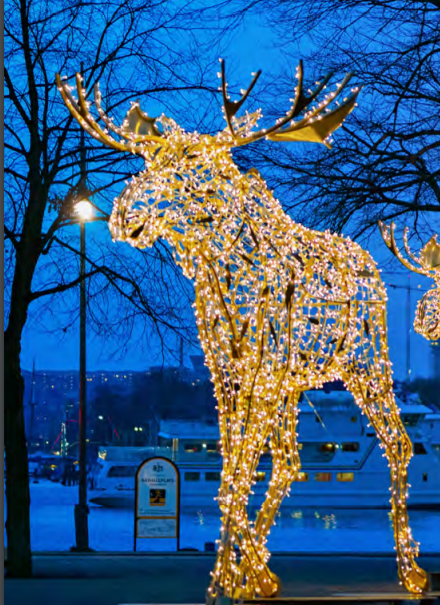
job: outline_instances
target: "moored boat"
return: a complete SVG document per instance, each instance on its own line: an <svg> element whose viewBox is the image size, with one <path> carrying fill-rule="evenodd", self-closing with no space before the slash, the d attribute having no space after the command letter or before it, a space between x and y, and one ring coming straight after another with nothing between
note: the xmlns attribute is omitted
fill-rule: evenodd
<svg viewBox="0 0 440 605"><path fill-rule="evenodd" d="M299 445L302 467L291 487L290 496L283 501L282 510L307 507L326 508L390 508L390 476L387 462L375 433L347 391L309 391L304 394L300 402L299 429ZM134 480L137 467L145 459L154 456L163 456L174 461L180 470L181 482L181 502L183 510L195 509L200 510L214 506L220 483L221 469L221 457L219 451L219 431L216 425L182 420L168 421L161 421L157 447L101 447L91 478L90 502L109 507L134 507ZM408 503L409 508L440 510L440 460L435 439L430 438L425 419L433 412L423 405L398 402L402 420L412 441L414 453L408 471L410 485ZM259 506L264 499L271 473L271 460L269 451L262 455L249 506Z"/></svg>

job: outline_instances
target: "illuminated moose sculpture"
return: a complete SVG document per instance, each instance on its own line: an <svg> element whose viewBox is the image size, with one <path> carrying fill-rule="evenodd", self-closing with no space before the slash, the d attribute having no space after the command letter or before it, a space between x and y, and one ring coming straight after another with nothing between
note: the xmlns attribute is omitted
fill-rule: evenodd
<svg viewBox="0 0 440 605"><path fill-rule="evenodd" d="M324 143L354 107L358 89L354 89L334 110L328 107L349 83L350 73L336 89L317 102L330 77L325 77L307 97L303 92L303 65L298 66L295 95L288 113L267 130L253 131L262 112L235 117L255 84L259 71L238 102L229 100L223 61L221 67L223 101L227 128L215 136L186 132L169 118L151 119L134 102L120 127L115 126L102 109L99 88L95 86L95 102L103 127L91 116L81 76L77 74L77 100L66 82L58 78L58 86L71 113L92 136L113 148L141 155L145 160L145 170L131 180L114 205L109 227L114 238L141 248L152 246L159 237L169 242L176 262L195 284L195 313L201 344L212 377L218 408L223 464L219 501L222 517L221 537L207 600L277 595L280 581L268 568L267 537L282 500L300 470L297 436L298 400L301 392L339 378L343 380L376 431L391 468L391 500L399 575L409 592L422 592L427 584L427 574L415 564L418 547L412 538L407 516L407 466L413 451L394 399L386 332L386 293L372 257L349 239L305 228L288 217L255 169L242 175L230 155L232 148L265 138L275 141L307 141ZM247 506L262 450L269 445L274 464L266 498L254 522L248 519Z"/></svg>
<svg viewBox="0 0 440 605"><path fill-rule="evenodd" d="M412 271L433 279L436 285L436 289L430 289L417 304L416 315L414 323L414 327L415 331L423 336L428 340L435 341L440 339L440 245L437 241L437 236L435 235L430 239L416 257L411 251L408 244L408 228L405 228L404 235L404 247L409 260L400 251L395 241L394 233L395 227L394 222L389 226L379 221L379 226L384 240L387 246L406 268Z"/></svg>

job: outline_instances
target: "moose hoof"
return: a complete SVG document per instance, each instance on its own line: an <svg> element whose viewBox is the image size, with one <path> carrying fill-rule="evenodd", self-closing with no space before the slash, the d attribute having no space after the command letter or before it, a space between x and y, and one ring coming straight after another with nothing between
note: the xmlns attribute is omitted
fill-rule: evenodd
<svg viewBox="0 0 440 605"><path fill-rule="evenodd" d="M405 586L409 592L414 593L426 592L429 588L429 578L427 573L422 569L415 564L411 572L407 576L405 583Z"/></svg>
<svg viewBox="0 0 440 605"><path fill-rule="evenodd" d="M257 585L255 590L258 595L259 596L267 598L274 597L279 595L281 591L281 583L278 577L272 572L265 570L256 576L256 583Z"/></svg>

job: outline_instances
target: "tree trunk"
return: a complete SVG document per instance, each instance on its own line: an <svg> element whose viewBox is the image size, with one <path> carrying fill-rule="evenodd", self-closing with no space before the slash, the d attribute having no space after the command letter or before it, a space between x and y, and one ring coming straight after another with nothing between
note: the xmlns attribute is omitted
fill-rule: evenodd
<svg viewBox="0 0 440 605"><path fill-rule="evenodd" d="M29 577L32 572L30 536L30 498L27 448L23 408L24 390L24 383L20 367L20 346L21 334L13 334L7 329L5 333L5 427L6 485L7 517L6 525L7 539L7 575L13 577Z"/></svg>

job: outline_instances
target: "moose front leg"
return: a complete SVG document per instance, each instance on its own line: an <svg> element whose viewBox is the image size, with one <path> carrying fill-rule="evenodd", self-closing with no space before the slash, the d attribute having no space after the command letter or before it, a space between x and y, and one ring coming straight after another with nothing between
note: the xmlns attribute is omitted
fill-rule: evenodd
<svg viewBox="0 0 440 605"><path fill-rule="evenodd" d="M218 553L211 584L208 590L208 602L213 602L217 597L240 598L244 596L243 573L238 556L242 562L246 561L246 568L252 576L252 583L257 589L258 594L262 596L271 596L278 591L278 579L268 570L264 547L258 545L254 531L249 522L247 511L248 500L263 443L267 437L268 425L256 404L249 407L239 423L236 412L220 420L227 424L222 428L223 464L222 480L219 496L219 502L222 513L221 537L218 549Z"/></svg>
<svg viewBox="0 0 440 605"><path fill-rule="evenodd" d="M272 473L265 500L257 516L254 529L254 533L257 543L258 550L267 562L270 558L270 554L266 547L267 537L278 513L281 503L288 491L289 487L295 476L299 472L301 464L299 454L296 434L299 393L294 391L288 398L281 413L278 417L278 422L272 426L271 435ZM253 595L258 589L244 559L240 566L247 578L246 589L246 594Z"/></svg>

